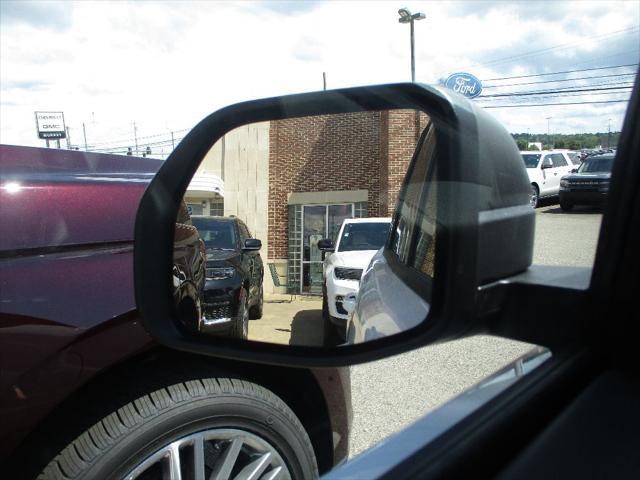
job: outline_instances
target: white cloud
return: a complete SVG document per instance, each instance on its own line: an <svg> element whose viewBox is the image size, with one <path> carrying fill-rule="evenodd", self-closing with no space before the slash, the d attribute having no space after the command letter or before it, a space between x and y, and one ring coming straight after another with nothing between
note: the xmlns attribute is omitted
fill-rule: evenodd
<svg viewBox="0 0 640 480"><path fill-rule="evenodd" d="M409 80L409 28L397 22L398 2L231 3L217 2L88 2L36 3L18 7L13 2L3 2L3 24L0 34L0 142L41 146L34 133L34 110L64 110L74 143L82 143L82 126L85 122L89 144L132 139L134 120L142 137L190 127L207 114L230 103L268 96L321 89L323 71L327 72L329 88L403 81ZM426 13L427 19L416 23L417 80L432 83L452 72L467 68L481 78L554 71L577 64L576 68L638 61L638 31L594 40L590 37L638 25L639 15L636 2L512 3L494 2L408 2L406 7ZM621 125L625 104L552 107L552 114L558 132L604 130L610 117L616 130ZM545 132L549 108L491 110L512 131ZM570 46L502 62L494 61L564 44ZM632 52L596 62L592 59L623 52ZM577 101L590 97L568 97ZM11 15L4 14L9 5Z"/></svg>

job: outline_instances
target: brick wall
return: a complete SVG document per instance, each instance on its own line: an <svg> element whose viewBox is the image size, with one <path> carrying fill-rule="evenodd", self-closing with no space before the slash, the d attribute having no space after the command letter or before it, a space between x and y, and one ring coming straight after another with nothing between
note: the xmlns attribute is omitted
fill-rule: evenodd
<svg viewBox="0 0 640 480"><path fill-rule="evenodd" d="M368 190L368 216L387 216L392 213L401 183L414 150L419 133L426 123L426 115L418 118L414 111L399 110L387 112L362 112L346 114L306 117L271 122L269 140L269 176L268 231L269 258L287 258L287 223L288 219L287 194L295 192L317 192L343 190Z"/></svg>

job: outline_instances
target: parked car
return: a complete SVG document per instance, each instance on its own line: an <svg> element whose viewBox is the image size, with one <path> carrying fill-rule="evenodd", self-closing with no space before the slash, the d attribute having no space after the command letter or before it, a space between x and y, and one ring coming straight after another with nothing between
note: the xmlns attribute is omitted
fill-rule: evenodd
<svg viewBox="0 0 640 480"><path fill-rule="evenodd" d="M559 194L560 206L563 210L568 211L572 209L575 205L602 205L608 195L611 175L615 156L611 153L598 155L588 157L580 167L570 174L562 177L560 184L560 190Z"/></svg>
<svg viewBox="0 0 640 480"><path fill-rule="evenodd" d="M137 476L161 441L163 458L175 460L176 450L185 457L199 454L196 445L203 445L206 457L202 464L211 471L220 452L231 447L236 456L229 463L237 472L257 458L270 458L263 472L266 476L285 464L293 478L314 478L347 458L351 417L349 369L276 367L254 362L196 355L156 344L143 327L134 297L133 244L135 215L142 194L162 162L158 160L50 149L0 145L0 410L0 462L4 478L19 479L48 478L64 479L155 478L153 469ZM185 266L174 257L174 266ZM196 247L191 235L187 244Z"/></svg>
<svg viewBox="0 0 640 480"><path fill-rule="evenodd" d="M206 279L203 290L203 313L199 326L201 332L229 335L229 336L247 339L249 319L261 319L263 311L263 263L260 255L261 241L253 238L244 222L235 217L222 217L192 216L192 222L205 246L206 256Z"/></svg>
<svg viewBox="0 0 640 480"><path fill-rule="evenodd" d="M319 248L327 253L323 265L323 295L322 312L325 330L335 330L343 340L346 334L346 326L349 315L343 304L345 296L358 291L360 279L364 270L370 262L376 251L380 249L387 240L391 223L391 218L357 218L344 220L340 229L335 247L331 239L326 239L319 242Z"/></svg>
<svg viewBox="0 0 640 480"><path fill-rule="evenodd" d="M526 151L521 153L531 185L530 203L533 208L537 206L539 199L558 196L560 187L560 178L564 175L568 174L577 164L572 161L566 152L556 151L550 151L532 152Z"/></svg>

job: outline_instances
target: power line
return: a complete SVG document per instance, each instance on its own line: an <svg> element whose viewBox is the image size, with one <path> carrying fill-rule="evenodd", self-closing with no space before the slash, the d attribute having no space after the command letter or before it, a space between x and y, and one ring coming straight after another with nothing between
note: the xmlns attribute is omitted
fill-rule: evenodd
<svg viewBox="0 0 640 480"><path fill-rule="evenodd" d="M514 86L519 86L539 84L552 83L566 82L575 81L583 81L592 79L596 79L627 76L636 75L634 71L633 73L623 73L604 75L585 77L579 77L566 79L538 81L534 82L518 83L499 85L483 85L483 89L486 88L494 88Z"/></svg>
<svg viewBox="0 0 640 480"><path fill-rule="evenodd" d="M596 88L592 89L588 88L557 89L553 90L538 91L528 92L518 92L498 94L488 95L483 96L478 98L487 98L506 97L523 96L540 95L558 93L586 92L612 90L629 89L633 87L633 84L630 84L622 86Z"/></svg>
<svg viewBox="0 0 640 480"><path fill-rule="evenodd" d="M591 58L590 60L583 61L570 64L568 67L572 67L586 64L606 59L609 59L622 56L627 55L631 53L635 53L640 51L640 48L634 48L634 49L603 56Z"/></svg>
<svg viewBox="0 0 640 480"><path fill-rule="evenodd" d="M502 105L482 106L486 109L495 108L513 108L524 107L549 106L572 105L600 104L623 103L628 103L628 100L610 100L608 101L600 101L578 102L556 103L543 103L533 104L527 103L511 105Z"/></svg>
<svg viewBox="0 0 640 480"><path fill-rule="evenodd" d="M535 74L516 76L505 77L485 79L481 81L488 81L507 80L523 78L527 78L545 76L573 73L582 72L601 70L622 68L629 67L635 67L639 65L637 62L633 64L629 64L599 67L583 69L568 70L564 71Z"/></svg>
<svg viewBox="0 0 640 480"><path fill-rule="evenodd" d="M108 145L118 143L124 143L131 142L132 139L130 137L126 139L116 140L112 140L104 142L98 142L93 146L104 145ZM155 138L166 135L170 135L170 133L165 132L161 133L155 134L138 137L138 140L153 138ZM173 130L173 133L177 133L184 132L188 131L190 129L181 129L179 130Z"/></svg>
<svg viewBox="0 0 640 480"><path fill-rule="evenodd" d="M534 101L551 98L576 97L600 96L603 95L621 95L630 93L631 88L629 87L627 91L613 92L592 92L572 93L550 94L543 94L535 95L534 98L528 98L523 100ZM507 100L505 99L487 99L488 101L501 100ZM480 105L484 107L484 103L478 105Z"/></svg>
<svg viewBox="0 0 640 480"><path fill-rule="evenodd" d="M551 51L563 49L575 46L587 40L603 39L604 38L632 32L639 29L639 26L633 26L620 30L585 38L572 42L568 43L531 51L520 54L502 58L487 62L478 63L470 65L471 67L493 65L501 63L510 62L514 60L533 56L537 56Z"/></svg>

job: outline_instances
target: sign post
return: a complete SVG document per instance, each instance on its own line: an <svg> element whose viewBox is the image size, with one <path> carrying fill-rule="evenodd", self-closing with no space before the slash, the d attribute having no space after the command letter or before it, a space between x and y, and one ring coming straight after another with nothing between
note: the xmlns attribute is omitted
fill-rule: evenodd
<svg viewBox="0 0 640 480"><path fill-rule="evenodd" d="M50 140L56 140L57 142L58 148L60 148L60 139L63 139L67 137L63 112L35 112L36 124L38 138L46 140L47 147L50 147Z"/></svg>

